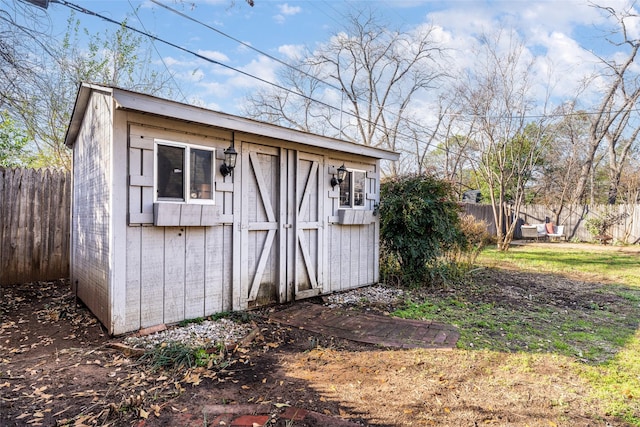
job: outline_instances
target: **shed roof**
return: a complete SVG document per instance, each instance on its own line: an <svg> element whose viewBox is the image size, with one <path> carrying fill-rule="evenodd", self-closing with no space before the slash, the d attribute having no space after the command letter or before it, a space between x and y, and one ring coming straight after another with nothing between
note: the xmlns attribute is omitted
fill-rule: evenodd
<svg viewBox="0 0 640 427"><path fill-rule="evenodd" d="M82 83L79 88L73 112L65 140L66 146L73 147L79 131L91 94L95 91L109 94L115 101L116 108L161 116L199 124L206 125L293 142L309 146L322 148L379 159L392 160L399 160L399 153L364 145L287 128L238 116L228 114L131 91L109 86L98 85L89 83Z"/></svg>

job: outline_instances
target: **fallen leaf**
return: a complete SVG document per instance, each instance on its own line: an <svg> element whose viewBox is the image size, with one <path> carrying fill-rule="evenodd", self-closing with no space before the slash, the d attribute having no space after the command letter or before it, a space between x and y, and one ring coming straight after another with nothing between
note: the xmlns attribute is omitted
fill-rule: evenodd
<svg viewBox="0 0 640 427"><path fill-rule="evenodd" d="M149 415L149 413L143 409L141 408L140 407L139 414L140 418L147 419Z"/></svg>
<svg viewBox="0 0 640 427"><path fill-rule="evenodd" d="M290 405L286 403L276 403L273 405L277 408L290 407Z"/></svg>
<svg viewBox="0 0 640 427"><path fill-rule="evenodd" d="M201 379L199 374L197 373L187 373L183 379L186 383L191 384L195 386L199 385L201 383Z"/></svg>
<svg viewBox="0 0 640 427"><path fill-rule="evenodd" d="M159 417L161 408L159 405L155 404L150 406L150 409L153 410L155 416L158 417Z"/></svg>

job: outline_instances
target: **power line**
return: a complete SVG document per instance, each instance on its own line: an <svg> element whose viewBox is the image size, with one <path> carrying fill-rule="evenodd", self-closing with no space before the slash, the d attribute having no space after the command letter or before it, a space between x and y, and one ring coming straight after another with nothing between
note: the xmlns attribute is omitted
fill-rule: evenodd
<svg viewBox="0 0 640 427"><path fill-rule="evenodd" d="M52 3L58 3L78 12L99 18L150 38L151 40L160 42L194 56L205 61L236 72L291 94L296 95L330 109L344 113L356 119L374 126L380 131L384 132L380 125L368 119L359 116L353 112L345 111L328 103L314 98L308 95L290 89L273 82L271 82L247 72L210 58L149 33L130 26L124 23L105 16L64 0L48 0ZM185 18L202 25L249 48L305 75L334 89L342 91L340 87L333 85L294 67L239 40L225 33L162 4L155 0L150 0L154 3L176 13ZM565 113L511 116L511 119L535 119L555 117L566 117L584 114L599 114L596 112L579 112L575 113ZM430 130L423 125L407 118L407 123L428 131ZM404 134L396 130L395 134L412 140L413 136ZM446 113L447 116L463 116L459 113ZM482 117L479 115L465 115L469 117ZM397 112L388 113L398 116ZM355 97L355 101L363 101ZM384 111L386 108L379 107Z"/></svg>
<svg viewBox="0 0 640 427"><path fill-rule="evenodd" d="M329 87L340 92L344 96L344 89L341 87L326 81L277 58L216 28L183 13L162 3L157 0L150 0L154 3L182 17L205 27L246 47L271 59L278 63ZM345 113L342 107L342 101L340 108L330 105L322 101L317 100L309 96L282 87L274 83L269 83L276 87L327 107L340 112L341 115L346 114L372 125L381 130L379 125L371 120L360 117L354 113L348 112ZM394 111L389 111L384 107L378 107L382 110L399 118L399 114ZM344 18L346 17L325 1L328 7ZM405 119L411 124L424 129L424 125ZM357 101L368 102L359 98L354 93L353 98ZM410 138L410 136L398 133L398 135ZM339 23L329 15L324 13L330 18ZM343 134L342 125L339 133ZM252 77L259 79L255 76Z"/></svg>
<svg viewBox="0 0 640 427"><path fill-rule="evenodd" d="M323 80L288 63L265 52L224 32L214 27L196 19L179 11L164 4L157 0L150 0L155 4L168 10L177 15L207 28L247 48L267 57L272 60L312 79L322 83L337 90L341 90L341 88Z"/></svg>
<svg viewBox="0 0 640 427"><path fill-rule="evenodd" d="M194 56L205 61L236 72L243 75L254 79L260 82L274 87L278 89L298 96L333 110L337 111L341 111L339 108L325 102L316 99L308 95L290 89L247 72L210 58L157 36L153 35L124 23L105 16L90 10L64 0L49 0L53 3L61 4L75 11L99 18L147 37ZM352 117L374 126L379 130L379 125L372 121L348 111L344 113ZM397 134L408 138L408 135Z"/></svg>
<svg viewBox="0 0 640 427"><path fill-rule="evenodd" d="M155 41L160 42L194 56L205 61L236 72L264 83L315 102L330 108L335 108L328 104L314 99L308 96L284 87L249 73L203 55L164 39L141 30L119 21L110 18L64 0L51 0L49 1L61 4L81 13L87 14L102 19L106 21L120 26L134 32L150 38Z"/></svg>
<svg viewBox="0 0 640 427"><path fill-rule="evenodd" d="M152 39L151 43L155 51L174 84L184 102L187 102L187 98L183 92L175 79L173 73L169 69L163 57L158 50L156 45ZM147 31L137 11L137 7L135 9L130 0L127 0L132 10L138 21L144 30Z"/></svg>

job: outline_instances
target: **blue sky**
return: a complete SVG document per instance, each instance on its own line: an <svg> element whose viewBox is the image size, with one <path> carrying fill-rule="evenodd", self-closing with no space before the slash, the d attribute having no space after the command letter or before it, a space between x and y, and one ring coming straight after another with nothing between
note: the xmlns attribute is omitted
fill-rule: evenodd
<svg viewBox="0 0 640 427"><path fill-rule="evenodd" d="M427 23L437 25L441 41L453 50L457 63L474 62L467 49L475 43L474 37L481 32L500 27L515 28L526 41L531 55L540 57L542 66L554 67L558 80L554 86L558 97L575 93L577 83L595 65L589 50L608 55L615 55L615 50L603 40L602 30L604 23L602 14L582 0L528 0L493 1L473 0L428 1L393 0L379 1L291 0L287 1L257 0L252 8L243 0L210 0L206 1L144 0L68 0L74 4L118 21L128 16L130 25L243 72L271 82L275 79L275 71L281 64L230 39L234 38L287 63L298 51L315 49L343 27L349 14L370 6L393 26L409 31L416 26ZM156 66L170 70L180 91L175 97L178 101L194 103L213 109L238 114L245 94L254 91L263 84L259 80L198 58L188 53L156 42L150 59ZM64 35L70 8L51 2L47 11L51 18L53 34ZM97 17L75 12L83 26L95 33L108 28L115 32L115 25ZM598 4L621 10L627 1L604 0ZM159 3L179 11L184 17L163 7ZM634 22L630 28L635 34L636 28Z"/></svg>

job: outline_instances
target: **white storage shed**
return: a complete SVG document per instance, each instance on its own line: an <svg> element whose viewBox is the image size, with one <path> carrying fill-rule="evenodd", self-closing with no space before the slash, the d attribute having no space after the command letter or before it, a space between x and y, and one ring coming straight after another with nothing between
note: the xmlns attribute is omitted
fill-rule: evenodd
<svg viewBox="0 0 640 427"><path fill-rule="evenodd" d="M379 278L379 222L376 216L379 190L381 160L398 160L397 153L294 130L116 88L84 83L79 89L65 144L73 149L72 226L70 272L73 289L113 336L161 324L169 324L225 311L240 310L374 284Z"/></svg>

